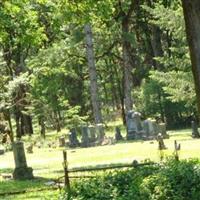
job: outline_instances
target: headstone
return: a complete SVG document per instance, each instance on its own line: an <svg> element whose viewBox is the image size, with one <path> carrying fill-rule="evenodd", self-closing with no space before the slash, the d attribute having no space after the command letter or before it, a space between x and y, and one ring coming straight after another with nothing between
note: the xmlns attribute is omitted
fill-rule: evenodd
<svg viewBox="0 0 200 200"><path fill-rule="evenodd" d="M153 134L154 135L156 135L154 136L158 135L159 132L158 127L158 123L157 125L156 120L151 120L152 124L153 132L152 130Z"/></svg>
<svg viewBox="0 0 200 200"><path fill-rule="evenodd" d="M165 139L169 138L169 134L168 136L166 129L166 124L164 123L159 123L158 126L158 132L162 134L163 138L165 138Z"/></svg>
<svg viewBox="0 0 200 200"><path fill-rule="evenodd" d="M28 167L27 164L25 154L23 142L19 141L13 143L13 149L15 164L15 168L13 174L13 178L17 180L33 179L33 172L32 168Z"/></svg>
<svg viewBox="0 0 200 200"><path fill-rule="evenodd" d="M88 128L89 130L89 139L91 143L94 143L96 140L96 131L95 126L90 125Z"/></svg>
<svg viewBox="0 0 200 200"><path fill-rule="evenodd" d="M87 126L83 126L82 128L81 126L81 136L82 134L81 142L81 146L84 147L88 147L89 145L89 140L88 127Z"/></svg>
<svg viewBox="0 0 200 200"><path fill-rule="evenodd" d="M152 120L148 119L144 121L143 124L144 136L148 139L153 139L157 136L159 132L159 128L158 125L155 120Z"/></svg>
<svg viewBox="0 0 200 200"><path fill-rule="evenodd" d="M80 143L79 142L77 138L77 135L76 130L77 129L73 128L70 130L69 137L69 147L73 148L78 147Z"/></svg>
<svg viewBox="0 0 200 200"><path fill-rule="evenodd" d="M200 136L200 134L198 130L198 127L195 121L193 121L191 122L192 128L192 137L195 138L199 138Z"/></svg>
<svg viewBox="0 0 200 200"><path fill-rule="evenodd" d="M123 138L121 134L120 128L118 127L116 127L115 132L115 140L118 141L123 140Z"/></svg>
<svg viewBox="0 0 200 200"><path fill-rule="evenodd" d="M5 151L6 150L2 147L0 147L0 155L4 155Z"/></svg>
<svg viewBox="0 0 200 200"><path fill-rule="evenodd" d="M148 138L150 135L150 129L149 124L149 120L147 119L148 120L144 120L143 125L143 129L146 137Z"/></svg>
<svg viewBox="0 0 200 200"><path fill-rule="evenodd" d="M63 136L59 137L59 147L65 147L65 138L66 137Z"/></svg>
<svg viewBox="0 0 200 200"><path fill-rule="evenodd" d="M105 134L104 131L104 125L102 124L98 124L96 125L97 135L97 139L100 144L104 139Z"/></svg>
<svg viewBox="0 0 200 200"><path fill-rule="evenodd" d="M175 151L180 151L181 149L181 144L179 143L177 143L176 139L174 142Z"/></svg>
<svg viewBox="0 0 200 200"><path fill-rule="evenodd" d="M157 136L158 145L158 149L161 150L167 149L166 148L166 147L164 143L163 137L161 133L160 132Z"/></svg>
<svg viewBox="0 0 200 200"><path fill-rule="evenodd" d="M179 152L181 148L181 144L179 142L179 145L175 139L174 143L175 151L174 152L175 160L178 161L179 161Z"/></svg>
<svg viewBox="0 0 200 200"><path fill-rule="evenodd" d="M142 129L141 121L140 117L142 115L138 112L135 112L131 110L127 114L127 140L130 140L137 139L141 138L143 130Z"/></svg>

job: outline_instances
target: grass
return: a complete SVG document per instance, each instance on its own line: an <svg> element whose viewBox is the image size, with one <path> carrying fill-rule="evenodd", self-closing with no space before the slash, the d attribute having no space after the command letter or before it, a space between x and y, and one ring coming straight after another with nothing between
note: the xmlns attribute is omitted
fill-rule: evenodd
<svg viewBox="0 0 200 200"><path fill-rule="evenodd" d="M47 148L47 144L43 146L46 148L41 148L33 147L34 154L26 154L28 166L32 166L35 177L43 177L43 179L37 179L33 181L5 181L0 179L0 193L12 191L22 191L26 189L31 192L19 195L0 196L0 199L8 200L22 200L29 199L33 200L38 199L58 199L59 191L49 190L38 192L35 190L45 188L45 182L52 178L57 178L63 175L62 156L62 148ZM68 156L69 168L83 166L114 163L130 163L134 160L141 161L148 159L155 161L159 161L158 145L156 141L135 141L131 142L123 142L108 146L104 146L85 148L68 149ZM164 152L166 157L172 155L174 150L174 140L177 140L181 145L180 159L196 157L194 158L200 158L200 140L191 138L191 130L189 130L169 131L170 139L164 140L167 148ZM13 152L8 152L0 157L0 173L10 173L14 168ZM58 137L54 131L47 135L48 140L53 140ZM114 130L114 126L109 129L109 135L113 137ZM25 144L28 143L28 138L25 138ZM66 133L65 130L61 133Z"/></svg>

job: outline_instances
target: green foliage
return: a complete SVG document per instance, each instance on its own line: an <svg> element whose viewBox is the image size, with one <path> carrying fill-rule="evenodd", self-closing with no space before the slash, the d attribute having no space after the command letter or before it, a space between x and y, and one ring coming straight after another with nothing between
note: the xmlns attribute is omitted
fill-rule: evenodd
<svg viewBox="0 0 200 200"><path fill-rule="evenodd" d="M181 5L179 1L175 1L171 2L167 5L160 1L149 6L145 5L141 7L149 14L148 21L149 23L159 28L162 32L162 36L161 40L162 44L163 56L154 58L160 64L160 68L155 70L150 70L147 78L143 82L140 89L141 89L140 97L137 104L142 111L148 116L160 117L166 121L169 127L174 126L178 127L180 124L184 125L188 124L188 120L190 116L195 116L197 111L196 106L196 99L192 74L191 69L191 64L186 40L184 20ZM170 119L174 118L174 120Z"/></svg>
<svg viewBox="0 0 200 200"><path fill-rule="evenodd" d="M165 92L170 96L166 97L173 102L185 102L186 105L190 106L193 104L194 104L195 99L195 95L194 86L193 80L191 72L175 71L171 71L166 73L164 72L155 71L153 72L152 72L150 77L154 80L157 81L161 84L164 91Z"/></svg>
<svg viewBox="0 0 200 200"><path fill-rule="evenodd" d="M200 179L200 166L199 161L195 160L186 161L185 160L178 162L174 160L169 160L166 162L159 166L149 166L118 172L111 172L90 180L79 181L73 185L72 194L71 199L82 200L91 200L89 199L98 200L104 199L121 200L131 200L129 199L139 200L143 199L148 200L188 200L192 199L197 200L199 199ZM67 194L60 199L67 199Z"/></svg>
<svg viewBox="0 0 200 200"><path fill-rule="evenodd" d="M141 101L140 108L147 116L158 117L162 111L165 101L164 97L163 99L163 93L164 95L161 85L156 81L150 80L148 81L144 81L142 85L141 97L139 101Z"/></svg>
<svg viewBox="0 0 200 200"><path fill-rule="evenodd" d="M192 79L191 66L186 40L184 21L180 0L168 1L121 1L117 2L113 0L96 1L92 0L79 1L55 0L37 0L31 1L25 0L7 1L1 2L0 13L0 62L2 66L0 70L2 77L0 81L0 107L5 109L5 105L10 108L15 105L19 112L29 112L33 117L46 119L48 124L55 124L59 121L65 121L68 127L93 119L90 96L90 86L84 37L84 25L90 22L93 32L94 50L100 99L102 106L103 119L112 120L122 112L124 95L124 74L122 44L122 37L128 43L130 50L128 59L132 65L132 79L134 87L132 92L136 109L143 113L145 117L160 117L170 126L174 123L184 126L188 117L196 114L194 88ZM155 58L155 39L159 39L160 35L160 44L163 54ZM124 33L122 27L122 22L126 21L125 14L130 15L128 22L128 32ZM26 91L16 100L16 93L24 86ZM155 26L161 34L155 38L154 31ZM10 109L11 117L17 114ZM18 102L23 102L26 106L21 106ZM150 72L153 67L155 72ZM81 116L88 116L87 119Z"/></svg>
<svg viewBox="0 0 200 200"><path fill-rule="evenodd" d="M144 179L142 186L142 189L149 195L148 199L156 200L169 199L177 200L180 199L187 200L192 199L196 200L199 198L199 194L200 182L199 183L200 169L199 162L195 161L196 160L192 160L190 161L183 161L179 162L173 161L169 161L166 166L163 166L159 173L153 175Z"/></svg>

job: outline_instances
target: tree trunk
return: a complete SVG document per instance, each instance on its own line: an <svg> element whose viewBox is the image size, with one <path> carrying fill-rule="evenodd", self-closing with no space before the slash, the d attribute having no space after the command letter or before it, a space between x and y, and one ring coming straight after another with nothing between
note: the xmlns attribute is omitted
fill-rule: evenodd
<svg viewBox="0 0 200 200"><path fill-rule="evenodd" d="M31 136L33 133L32 119L30 115L24 114L22 114L21 118L22 116L22 118L24 129L24 134L29 134Z"/></svg>
<svg viewBox="0 0 200 200"><path fill-rule="evenodd" d="M40 127L40 131L41 137L45 139L46 135L45 134L46 130L45 129L45 124L44 117L42 116L40 116L38 120L39 122Z"/></svg>
<svg viewBox="0 0 200 200"><path fill-rule="evenodd" d="M21 139L22 135L22 133L20 121L21 115L20 117L21 114L19 110L18 109L17 107L15 113L16 128L16 137L19 139Z"/></svg>
<svg viewBox="0 0 200 200"><path fill-rule="evenodd" d="M159 28L160 27L158 27L154 25L152 27L152 44L154 56L154 58L161 57L163 56L163 53L161 41L161 32ZM155 59L156 69L158 69L158 70L162 68L161 64L156 60Z"/></svg>
<svg viewBox="0 0 200 200"><path fill-rule="evenodd" d="M102 118L100 104L98 96L97 76L97 72L96 71L94 54L93 47L93 37L91 28L90 24L86 24L84 28L86 37L86 47L88 64L89 68L90 84L90 90L92 106L93 110L94 120L96 124L101 123L102 123Z"/></svg>
<svg viewBox="0 0 200 200"><path fill-rule="evenodd" d="M57 133L61 131L61 125L58 113L58 111L55 111L54 114L55 120L55 124Z"/></svg>
<svg viewBox="0 0 200 200"><path fill-rule="evenodd" d="M188 43L189 43L190 53L192 65L192 70L194 78L196 95L197 99L197 103L199 114L199 118L200 116L200 34L200 1L198 0L182 0L183 9L184 13L185 22L186 26L186 31Z"/></svg>
<svg viewBox="0 0 200 200"><path fill-rule="evenodd" d="M114 72L117 85L115 86L118 88L116 88L118 92L120 105L121 109L121 113L124 126L126 123L126 115L124 105L124 92L122 88L123 88L123 86L124 80L121 80L120 76L119 78L119 72L117 70L117 64L115 60L113 60L114 66L113 64L113 68Z"/></svg>
<svg viewBox="0 0 200 200"><path fill-rule="evenodd" d="M130 44L127 40L126 38L129 31L128 29L129 23L128 25L128 21L125 17L124 20L122 22L122 48L123 56L124 74L124 92L125 100L124 100L126 112L130 110L132 110L133 103L131 95L132 85L132 68L130 58L129 51L131 48Z"/></svg>

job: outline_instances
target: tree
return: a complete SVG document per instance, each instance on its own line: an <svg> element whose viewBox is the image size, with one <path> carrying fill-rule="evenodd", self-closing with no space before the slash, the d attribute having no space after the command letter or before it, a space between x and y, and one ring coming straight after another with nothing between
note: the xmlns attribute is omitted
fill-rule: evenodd
<svg viewBox="0 0 200 200"><path fill-rule="evenodd" d="M92 105L94 118L95 124L102 123L102 117L101 113L100 104L98 96L98 95L97 76L95 64L93 46L91 24L86 24L84 28L85 29L86 41L87 57L89 69L90 83L90 90Z"/></svg>
<svg viewBox="0 0 200 200"><path fill-rule="evenodd" d="M195 83L195 88L197 100L197 105L199 113L199 117L200 115L200 34L199 36L200 30L200 1L198 0L182 0L182 3L184 14L186 29L187 38L189 46L191 59L192 65L192 70Z"/></svg>

